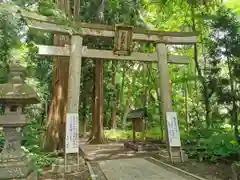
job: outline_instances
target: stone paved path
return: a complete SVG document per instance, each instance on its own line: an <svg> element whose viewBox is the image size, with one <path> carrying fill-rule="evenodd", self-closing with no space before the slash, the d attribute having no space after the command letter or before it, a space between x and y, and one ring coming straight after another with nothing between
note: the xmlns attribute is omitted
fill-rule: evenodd
<svg viewBox="0 0 240 180"><path fill-rule="evenodd" d="M181 176L167 170L160 166L154 164L142 158L131 158L129 159L119 159L111 160L99 161L98 163L103 172L108 180L189 180Z"/></svg>

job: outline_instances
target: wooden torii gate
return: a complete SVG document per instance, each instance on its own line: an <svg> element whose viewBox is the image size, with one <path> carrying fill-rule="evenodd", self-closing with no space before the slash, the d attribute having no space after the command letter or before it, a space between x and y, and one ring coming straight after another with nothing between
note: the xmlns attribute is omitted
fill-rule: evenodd
<svg viewBox="0 0 240 180"><path fill-rule="evenodd" d="M167 44L196 44L198 33L190 32L162 32L138 29L139 28L131 28L131 32L126 30L127 35L130 35L133 41L139 41L152 42L156 44L156 52L152 53L148 53L132 52L131 54L123 56L115 55L113 51L94 49L89 49L82 45L84 35L85 36L90 36L114 38L116 34L115 27L110 25L106 25L83 23L79 23L80 30L72 34L70 28L64 25L54 23L54 20L44 16L22 10L21 13L23 17L27 19L28 25L31 28L56 34L69 35L70 37L70 45L65 47L38 45L39 48L38 55L57 56L70 56L69 71L67 113L77 113L79 109L80 75L81 77L81 62L83 57L100 59L119 60L133 60L147 62L158 62L160 74L160 87L162 106L162 111L166 132L166 136L170 159L172 160L171 148L169 144L166 121L166 112L172 112L172 103L170 79L168 69L168 63L179 64L187 64L189 61L189 57L183 56L174 56L168 55ZM179 147L179 154L181 154L181 147Z"/></svg>

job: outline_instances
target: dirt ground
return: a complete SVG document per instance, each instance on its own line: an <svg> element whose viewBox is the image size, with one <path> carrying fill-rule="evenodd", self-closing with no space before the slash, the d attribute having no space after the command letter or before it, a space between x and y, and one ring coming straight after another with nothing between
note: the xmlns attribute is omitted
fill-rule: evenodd
<svg viewBox="0 0 240 180"><path fill-rule="evenodd" d="M43 175L38 177L38 180L89 180L90 178L90 174L88 170L87 166L86 166L78 172L74 173L66 174L64 176L61 174L55 174L51 173L48 169L46 169Z"/></svg>
<svg viewBox="0 0 240 180"><path fill-rule="evenodd" d="M231 180L231 176L232 172L231 173L231 168L230 164L222 163L209 163L197 162L194 160L189 160L189 161L182 163L175 163L170 165L172 165L179 168L196 175L200 177L205 178L211 180Z"/></svg>

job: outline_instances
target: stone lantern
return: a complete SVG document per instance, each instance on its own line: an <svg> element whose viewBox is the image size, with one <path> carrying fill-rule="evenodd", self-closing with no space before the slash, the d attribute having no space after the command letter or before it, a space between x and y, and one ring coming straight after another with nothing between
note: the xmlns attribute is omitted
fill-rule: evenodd
<svg viewBox="0 0 240 180"><path fill-rule="evenodd" d="M5 139L5 143L2 151L0 155L0 180L6 179L10 179L19 180L17 179L26 180L37 180L37 174L34 170L31 162L26 156L24 152L21 148L21 143L22 133L21 129L28 124L25 118L23 110L25 105L37 103L40 101L35 91L28 85L24 83L25 77L24 68L17 64L10 66L10 71L9 76L8 83L4 84L0 84L0 102L4 107L4 114L0 118L0 125L3 129Z"/></svg>

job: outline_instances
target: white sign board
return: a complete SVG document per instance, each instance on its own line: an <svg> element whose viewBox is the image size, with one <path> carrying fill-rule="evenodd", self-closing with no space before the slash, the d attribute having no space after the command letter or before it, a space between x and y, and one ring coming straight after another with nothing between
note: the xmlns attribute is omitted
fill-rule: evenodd
<svg viewBox="0 0 240 180"><path fill-rule="evenodd" d="M67 113L66 118L66 129L65 146L65 153L78 153L79 151L79 124L78 113Z"/></svg>
<svg viewBox="0 0 240 180"><path fill-rule="evenodd" d="M179 147L181 146L180 135L178 123L177 114L176 112L167 112L166 114L167 124L168 134L169 142L171 147Z"/></svg>

